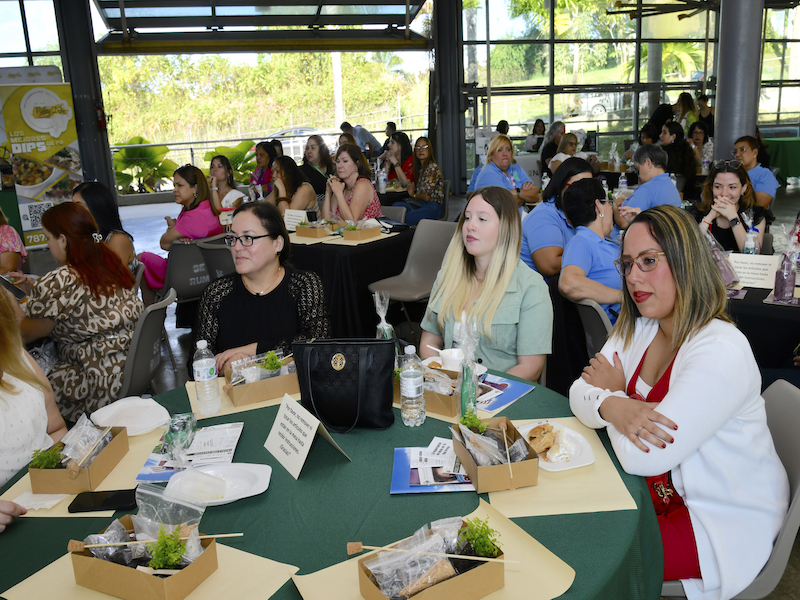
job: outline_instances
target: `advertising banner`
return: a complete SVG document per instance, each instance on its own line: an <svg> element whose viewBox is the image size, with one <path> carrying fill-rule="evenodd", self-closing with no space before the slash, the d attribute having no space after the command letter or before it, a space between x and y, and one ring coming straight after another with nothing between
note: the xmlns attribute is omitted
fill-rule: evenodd
<svg viewBox="0 0 800 600"><path fill-rule="evenodd" d="M37 85L0 85L0 150L12 164L25 247L47 245L40 223L41 216L46 210L56 204L70 199L74 188L82 181L82 168L73 111L71 86L67 84L41 84Z"/></svg>

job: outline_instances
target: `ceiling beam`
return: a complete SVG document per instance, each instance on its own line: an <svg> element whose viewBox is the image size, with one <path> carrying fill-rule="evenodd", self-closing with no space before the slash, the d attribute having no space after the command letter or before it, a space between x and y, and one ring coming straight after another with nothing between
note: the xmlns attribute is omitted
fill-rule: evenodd
<svg viewBox="0 0 800 600"><path fill-rule="evenodd" d="M176 33L137 33L126 42L121 33L110 33L97 42L97 55L180 54L207 54L241 52L273 52L380 51L427 50L433 46L429 39L412 32L407 40L404 31L389 28L383 31L347 30L328 31L324 30L303 31L273 30L248 32L226 31Z"/></svg>

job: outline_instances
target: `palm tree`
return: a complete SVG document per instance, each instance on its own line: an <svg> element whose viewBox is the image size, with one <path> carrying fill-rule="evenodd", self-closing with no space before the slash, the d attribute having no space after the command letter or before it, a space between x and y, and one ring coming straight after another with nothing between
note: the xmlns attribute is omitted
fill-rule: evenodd
<svg viewBox="0 0 800 600"><path fill-rule="evenodd" d="M702 53L702 48L699 42L663 42L662 47L662 74L679 74L681 79L685 78L695 71L702 69L703 62ZM635 60L632 58L623 65L622 72L623 80L630 82L633 78ZM643 45L641 49L641 66L646 68L647 60L647 46Z"/></svg>

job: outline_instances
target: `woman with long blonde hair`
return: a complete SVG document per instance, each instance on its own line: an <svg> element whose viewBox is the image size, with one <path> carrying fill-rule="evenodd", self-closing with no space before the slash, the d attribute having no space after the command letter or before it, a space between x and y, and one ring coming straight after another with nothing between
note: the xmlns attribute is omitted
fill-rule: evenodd
<svg viewBox="0 0 800 600"><path fill-rule="evenodd" d="M514 198L508 191L498 187L485 187L477 190L470 196L444 258L442 267L436 279L425 316L421 324L423 331L419 352L423 358L434 355L427 345L442 348L457 347L462 341L466 320L474 317L480 334L474 357L484 366L531 380L538 380L543 368L546 354L551 352L553 311L547 286L540 275L526 266L519 258L521 245L520 218Z"/></svg>
<svg viewBox="0 0 800 600"><path fill-rule="evenodd" d="M57 408L53 391L46 377L34 360L24 349L20 328L14 306L17 302L6 292L0 294L0 485L4 485L17 471L28 463L34 450L48 448L61 439L66 432L66 425ZM12 503L0 502L0 533L19 513L19 507Z"/></svg>

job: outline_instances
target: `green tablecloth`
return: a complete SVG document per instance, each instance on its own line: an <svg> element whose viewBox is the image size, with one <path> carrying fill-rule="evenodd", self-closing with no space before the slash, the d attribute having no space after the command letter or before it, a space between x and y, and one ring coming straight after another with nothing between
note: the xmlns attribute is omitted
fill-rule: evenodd
<svg viewBox="0 0 800 600"><path fill-rule="evenodd" d="M407 536L424 523L444 517L468 514L479 505L476 493L440 493L391 496L389 492L394 447L427 446L434 435L449 437L446 423L428 418L421 428L404 427L397 410L395 424L386 431L356 430L349 434L333 436L353 462L349 462L324 441L317 439L299 478L296 482L263 446L278 409L273 407L202 421L202 425L239 421L246 423L233 461L264 463L274 467L268 492L224 506L208 508L202 520L205 532L245 532L245 537L222 542L233 547L300 567L299 575L310 573L347 559L346 541L359 541L371 545L383 545ZM599 434L640 510L523 518L514 521L577 571L573 585L561 598L568 599L604 598L645 600L659 598L663 571L663 557L657 523L643 479L622 473L603 431ZM64 554L68 539L80 539L107 526L108 519L88 518L23 518L0 536L0 556L4 557L0 577L0 589L6 590ZM545 388L539 387L501 413L512 419L571 416L567 399ZM186 393L182 388L156 397L172 413L190 410ZM301 598L291 580L273 598L284 600Z"/></svg>
<svg viewBox="0 0 800 600"><path fill-rule="evenodd" d="M779 138L765 138L765 142L769 145L768 150L771 159L770 164L771 167L778 167L780 170L777 177L782 186L786 186L788 177L800 177L800 137L783 137Z"/></svg>

